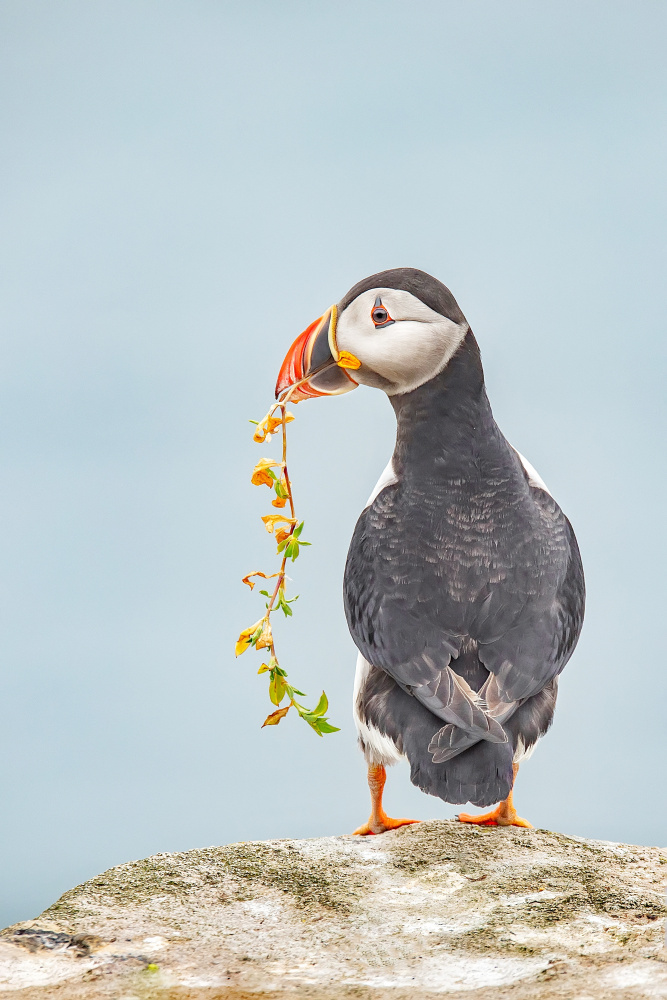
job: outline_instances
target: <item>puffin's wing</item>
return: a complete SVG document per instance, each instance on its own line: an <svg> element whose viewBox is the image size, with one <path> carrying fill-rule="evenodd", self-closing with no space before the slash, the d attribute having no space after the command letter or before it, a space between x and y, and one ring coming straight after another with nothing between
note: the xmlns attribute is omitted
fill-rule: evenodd
<svg viewBox="0 0 667 1000"><path fill-rule="evenodd" d="M431 520L436 514L427 495L419 499L419 515L403 508L399 485L389 485L360 516L350 547L345 580L345 604L350 632L365 660L382 669L437 716L479 739L505 740L500 721L519 701L539 691L563 668L575 644L583 614L583 577L577 545L571 527L553 499L541 488L528 484L536 513L529 531L524 520L503 524L495 557L495 580L480 582L479 559L465 559L445 530L423 531L424 518ZM494 676L493 690L481 699L451 667L467 639L477 642L479 660Z"/></svg>
<svg viewBox="0 0 667 1000"><path fill-rule="evenodd" d="M569 522L554 499L545 490L530 483L531 496L551 530L540 532L522 552L517 538L517 558L503 586L492 587L471 624L471 631L478 643L478 658L494 676L494 686L502 702L520 702L542 690L565 666L574 649L583 621L585 594L583 570L576 538Z"/></svg>

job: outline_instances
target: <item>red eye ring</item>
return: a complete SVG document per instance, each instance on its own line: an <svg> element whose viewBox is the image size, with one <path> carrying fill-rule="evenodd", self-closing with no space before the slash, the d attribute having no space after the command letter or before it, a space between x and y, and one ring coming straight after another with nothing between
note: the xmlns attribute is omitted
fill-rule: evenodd
<svg viewBox="0 0 667 1000"><path fill-rule="evenodd" d="M376 328L382 328L392 324L395 322L391 317L387 309L383 305L380 296L378 296L371 311L371 318Z"/></svg>

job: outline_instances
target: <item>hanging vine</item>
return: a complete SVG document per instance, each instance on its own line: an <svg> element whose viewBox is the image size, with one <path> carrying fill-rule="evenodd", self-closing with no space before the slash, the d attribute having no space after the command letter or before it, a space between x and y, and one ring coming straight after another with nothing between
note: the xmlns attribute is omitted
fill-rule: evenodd
<svg viewBox="0 0 667 1000"><path fill-rule="evenodd" d="M270 700L276 708L265 720L262 727L276 725L293 709L320 736L340 730L327 720L328 700L324 691L314 709L309 709L296 699L308 696L290 684L287 673L279 664L271 622L271 614L278 609L287 617L293 616L292 606L299 596L289 599L286 594L287 563L298 558L301 548L310 544L302 539L303 523L296 516L291 483L287 467L287 424L294 419L293 414L287 411L287 404L294 387L283 399L274 404L264 418L256 424L253 440L258 443L270 442L273 433L282 433L282 460L262 458L254 468L251 479L252 485L267 486L275 495L271 505L277 510L262 517L267 532L274 536L281 561L278 571L270 574L256 569L242 579L253 591L257 578L276 581L272 590L264 589L259 592L265 599L265 612L261 619L242 631L236 643L235 652L237 657L253 646L256 650L265 650L268 661L261 664L257 674L268 674Z"/></svg>

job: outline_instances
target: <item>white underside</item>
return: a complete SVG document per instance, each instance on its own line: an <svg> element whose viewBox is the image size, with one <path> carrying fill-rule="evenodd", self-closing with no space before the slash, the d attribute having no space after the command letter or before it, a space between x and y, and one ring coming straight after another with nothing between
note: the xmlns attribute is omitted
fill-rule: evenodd
<svg viewBox="0 0 667 1000"><path fill-rule="evenodd" d="M362 718L360 711L359 697L371 667L362 655L358 653L353 696L353 715L359 738L368 764L381 764L385 766L389 766L405 759L405 755L400 753L392 740Z"/></svg>
<svg viewBox="0 0 667 1000"><path fill-rule="evenodd" d="M405 759L405 755L400 753L391 739L376 728L365 721L360 714L359 696L371 667L362 655L358 654L356 667L353 697L353 715L359 738L368 764L381 764L389 766ZM364 510L370 506L382 490L393 483L398 482L394 471L392 459L390 459L374 488L365 505Z"/></svg>
<svg viewBox="0 0 667 1000"><path fill-rule="evenodd" d="M526 750L522 737L519 735L517 739L517 743L515 753L513 759L513 763L517 764L529 760L537 746L539 739Z"/></svg>

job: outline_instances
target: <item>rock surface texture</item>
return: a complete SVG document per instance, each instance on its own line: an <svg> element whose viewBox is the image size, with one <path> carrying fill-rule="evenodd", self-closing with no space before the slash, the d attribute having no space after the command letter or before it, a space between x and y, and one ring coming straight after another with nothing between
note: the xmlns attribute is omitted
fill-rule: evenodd
<svg viewBox="0 0 667 1000"><path fill-rule="evenodd" d="M0 995L9 998L156 1000L259 1000L263 997L366 1000L444 997L520 1000L667 997L667 950L665 946L667 851L572 838L546 831L471 827L451 821L431 821L368 838L336 837L313 840L254 842L156 856L117 867L66 893L37 919L5 930L0 936Z"/></svg>

